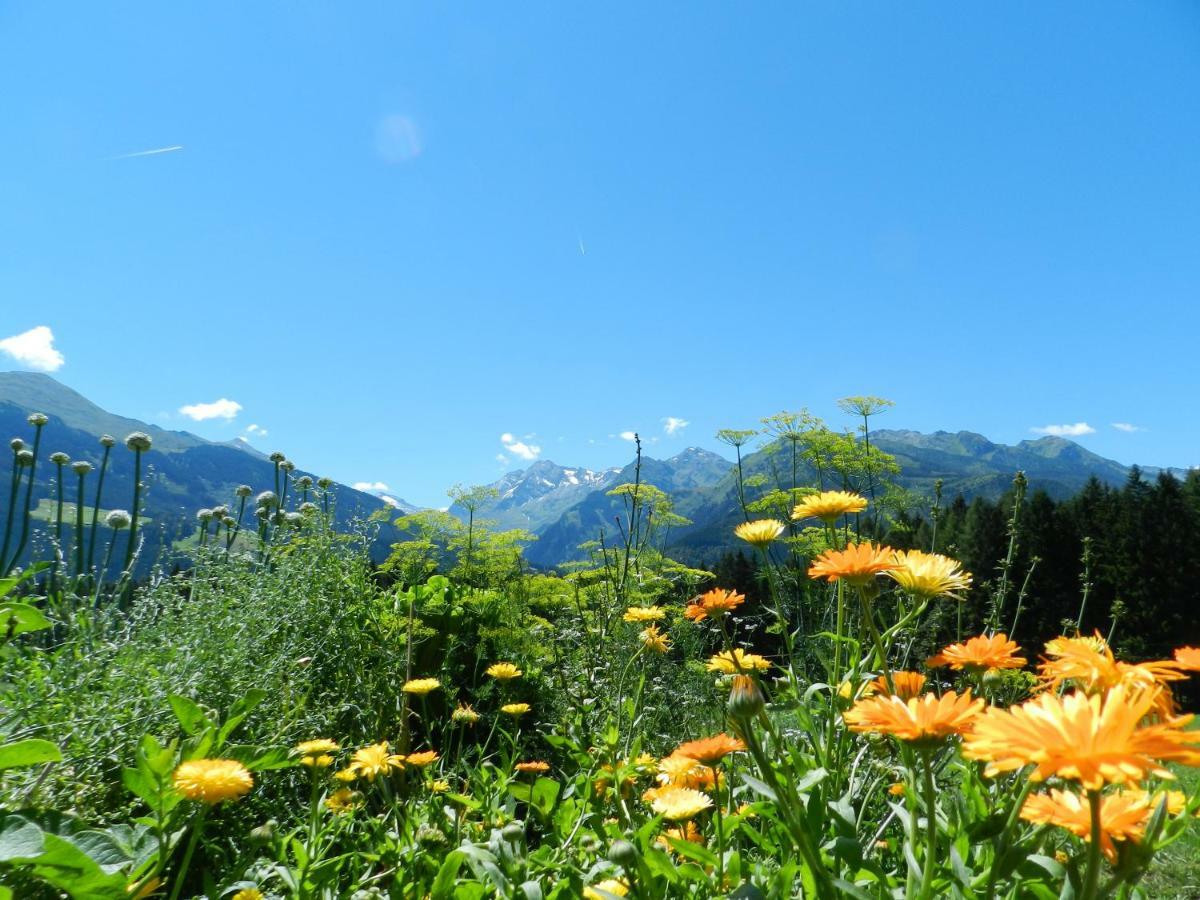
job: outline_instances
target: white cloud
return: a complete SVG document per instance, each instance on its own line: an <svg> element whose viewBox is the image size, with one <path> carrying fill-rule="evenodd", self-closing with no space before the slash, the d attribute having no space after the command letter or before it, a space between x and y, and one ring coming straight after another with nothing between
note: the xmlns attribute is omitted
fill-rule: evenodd
<svg viewBox="0 0 1200 900"><path fill-rule="evenodd" d="M509 461L508 456L503 453L498 453L495 458L497 462L502 465L506 465Z"/></svg>
<svg viewBox="0 0 1200 900"><path fill-rule="evenodd" d="M196 421L203 421L213 419L233 420L242 408L241 404L225 398L208 403L200 403L182 406L179 410L181 414Z"/></svg>
<svg viewBox="0 0 1200 900"><path fill-rule="evenodd" d="M247 435L259 437L265 437L268 435L268 431L257 424L252 423L246 427L245 432Z"/></svg>
<svg viewBox="0 0 1200 900"><path fill-rule="evenodd" d="M507 432L500 435L500 440L507 452L526 461L536 460L541 453L541 447L537 445L516 439L513 434ZM527 438L532 437L527 434Z"/></svg>
<svg viewBox="0 0 1200 900"><path fill-rule="evenodd" d="M367 492L374 491L386 492L390 489L389 485L381 481L372 482L366 481L354 482L352 486L355 490Z"/></svg>
<svg viewBox="0 0 1200 900"><path fill-rule="evenodd" d="M1055 424L1031 428L1031 432L1047 435L1066 437L1076 437L1095 433L1097 430L1084 421L1072 424Z"/></svg>
<svg viewBox="0 0 1200 900"><path fill-rule="evenodd" d="M63 355L53 347L54 338L52 330L47 326L41 325L22 333L0 340L0 350L9 355L19 363L30 368L52 373L62 367L65 361Z"/></svg>
<svg viewBox="0 0 1200 900"><path fill-rule="evenodd" d="M628 430L622 432L618 435L621 439L632 442L637 438L637 434L633 431Z"/></svg>
<svg viewBox="0 0 1200 900"><path fill-rule="evenodd" d="M663 419L665 432L668 436L672 436L687 427L690 423L688 420L678 417L668 416Z"/></svg>
<svg viewBox="0 0 1200 900"><path fill-rule="evenodd" d="M381 117L376 126L375 145L376 152L384 162L391 164L400 164L408 162L419 156L422 151L422 143L420 131L414 120L402 114L392 114Z"/></svg>
<svg viewBox="0 0 1200 900"><path fill-rule="evenodd" d="M1139 426L1129 423L1118 422L1112 423L1112 427L1122 432L1129 433L1144 431L1144 427Z"/></svg>

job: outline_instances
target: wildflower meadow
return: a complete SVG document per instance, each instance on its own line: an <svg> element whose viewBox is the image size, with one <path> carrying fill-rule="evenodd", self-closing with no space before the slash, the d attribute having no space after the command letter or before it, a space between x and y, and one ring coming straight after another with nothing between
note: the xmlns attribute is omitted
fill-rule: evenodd
<svg viewBox="0 0 1200 900"><path fill-rule="evenodd" d="M612 489L624 513L589 544L585 563L538 572L522 558L523 535L497 531L475 513L487 492L457 489L467 522L438 511L392 516L405 536L381 564L368 555L378 518L335 527L336 485L301 474L283 454L272 455L274 481L237 487L224 506L198 511L193 536L140 561L144 472L156 452L148 434L101 438L99 466L47 452L55 437L40 414L11 443L14 463L0 561L0 899L176 900L561 898L1069 898L1194 896L1200 735L1185 707L1200 677L1200 647L1180 646L1166 658L1122 658L1119 617L1084 629L1089 579L1081 562L1079 612L1048 639L1030 637L1030 612L1040 603L1018 566L1024 477L1015 472L1003 559L973 575L938 538L939 497L929 498L925 530L900 529L889 505L897 462L871 445L870 420L887 402L863 396L846 401L862 428L841 434L809 416L787 413L769 420L782 450L776 483L736 479L742 518L728 533L750 560L746 585L670 558L671 498L640 475ZM35 520L34 474L53 466L49 518ZM106 496L104 478L116 466L133 470L132 496ZM721 432L738 457L754 431ZM797 480L797 459L818 475L813 484Z"/></svg>

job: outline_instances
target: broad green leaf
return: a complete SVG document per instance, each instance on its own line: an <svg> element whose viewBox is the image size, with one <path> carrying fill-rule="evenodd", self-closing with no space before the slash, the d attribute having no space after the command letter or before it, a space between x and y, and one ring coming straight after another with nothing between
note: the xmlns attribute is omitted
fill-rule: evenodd
<svg viewBox="0 0 1200 900"><path fill-rule="evenodd" d="M185 733L189 735L194 735L209 724L209 719L199 705L189 698L175 694L171 694L168 699L174 713Z"/></svg>
<svg viewBox="0 0 1200 900"><path fill-rule="evenodd" d="M0 633L8 637L50 628L52 624L40 610L30 604L6 601L0 604Z"/></svg>
<svg viewBox="0 0 1200 900"><path fill-rule="evenodd" d="M44 763L61 761L62 757L59 748L52 742L40 739L28 739L0 745L0 771L13 768L27 767Z"/></svg>
<svg viewBox="0 0 1200 900"><path fill-rule="evenodd" d="M430 894L431 900L447 900L451 897L457 875L466 857L459 851L452 851L445 858L432 884Z"/></svg>
<svg viewBox="0 0 1200 900"><path fill-rule="evenodd" d="M0 814L0 863L14 860L35 858L41 855L44 850L44 834L36 825L17 815L9 814Z"/></svg>

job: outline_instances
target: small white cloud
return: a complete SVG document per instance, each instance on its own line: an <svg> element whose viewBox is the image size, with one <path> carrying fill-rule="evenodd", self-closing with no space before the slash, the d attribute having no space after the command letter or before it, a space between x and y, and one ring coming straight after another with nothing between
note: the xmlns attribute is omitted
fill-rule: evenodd
<svg viewBox="0 0 1200 900"><path fill-rule="evenodd" d="M417 125L410 117L399 114L384 115L378 122L376 127L375 148L380 158L385 162L391 164L400 164L408 162L419 156L422 150L421 136Z"/></svg>
<svg viewBox="0 0 1200 900"><path fill-rule="evenodd" d="M62 367L65 361L63 355L53 347L54 338L52 330L47 326L41 325L22 333L0 340L0 349L19 363L30 368L46 372L53 372Z"/></svg>
<svg viewBox="0 0 1200 900"><path fill-rule="evenodd" d="M213 419L219 419L232 420L242 409L241 403L224 398L208 403L200 403L182 406L179 410L181 414L196 421L203 421Z"/></svg>
<svg viewBox="0 0 1200 900"><path fill-rule="evenodd" d="M245 430L245 434L256 437L265 437L268 435L268 431L257 424L251 423Z"/></svg>
<svg viewBox="0 0 1200 900"><path fill-rule="evenodd" d="M384 492L390 490L389 485L381 481L372 482L366 481L354 482L352 486L355 490L367 492L375 491Z"/></svg>
<svg viewBox="0 0 1200 900"><path fill-rule="evenodd" d="M1031 428L1031 432L1047 435L1065 437L1073 437L1093 434L1097 430L1084 421L1072 424L1055 424Z"/></svg>
<svg viewBox="0 0 1200 900"><path fill-rule="evenodd" d="M541 453L541 446L515 439L513 434L506 432L499 437L507 453L527 461L536 460Z"/></svg>
<svg viewBox="0 0 1200 900"><path fill-rule="evenodd" d="M637 439L637 434L633 431L627 430L628 431L623 431L617 436L624 440L632 442Z"/></svg>
<svg viewBox="0 0 1200 900"><path fill-rule="evenodd" d="M496 461L502 465L506 465L509 461L508 456L503 453L498 453L495 457Z"/></svg>
<svg viewBox="0 0 1200 900"><path fill-rule="evenodd" d="M668 416L663 418L664 426L664 431L668 436L672 436L687 427L690 423L688 420L678 417Z"/></svg>
<svg viewBox="0 0 1200 900"><path fill-rule="evenodd" d="M1144 431L1144 427L1139 426L1129 423L1118 422L1112 423L1112 427L1122 432L1129 433Z"/></svg>

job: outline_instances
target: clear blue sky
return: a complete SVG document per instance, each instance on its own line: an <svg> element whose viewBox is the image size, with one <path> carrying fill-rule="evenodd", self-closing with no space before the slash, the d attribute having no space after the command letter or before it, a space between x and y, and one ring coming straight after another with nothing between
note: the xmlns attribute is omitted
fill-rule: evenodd
<svg viewBox="0 0 1200 900"><path fill-rule="evenodd" d="M1031 428L1088 423L1081 444L1124 462L1200 464L1195 398L1200 387L1200 6L1193 2L1089 3L438 4L252 3L5 4L0 10L4 137L0 144L0 339L47 327L64 362L54 375L108 409L224 440L259 425L254 444L344 481L383 481L409 500L439 506L448 483L489 481L523 461L502 446L502 433L558 462L598 467L627 461L626 429L658 438L649 453L663 457L781 409L806 407L842 425L834 399L854 392L885 395L898 403L879 426L978 431L1006 443L1037 436ZM242 406L235 418L191 422L179 408L225 398ZM51 366L35 336L4 346ZM665 435L665 416L690 423Z"/></svg>

